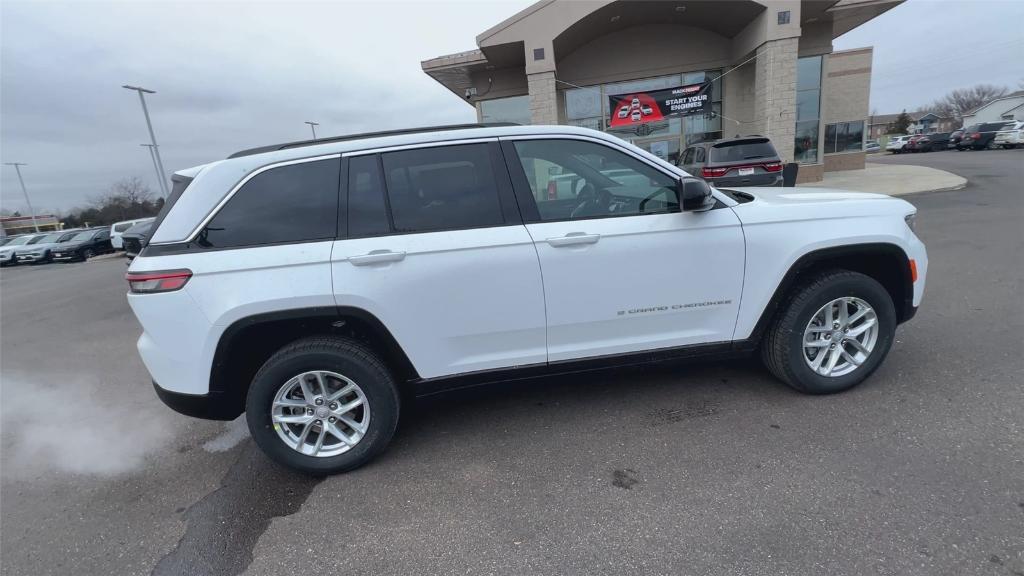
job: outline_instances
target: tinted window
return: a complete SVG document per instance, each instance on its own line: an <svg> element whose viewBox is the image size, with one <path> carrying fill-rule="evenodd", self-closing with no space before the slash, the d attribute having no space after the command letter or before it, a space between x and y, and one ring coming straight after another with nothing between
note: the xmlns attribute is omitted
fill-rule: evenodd
<svg viewBox="0 0 1024 576"><path fill-rule="evenodd" d="M711 162L741 162L747 160L770 158L776 158L777 154L772 144L766 139L761 140L753 140L729 142L714 145L711 149Z"/></svg>
<svg viewBox="0 0 1024 576"><path fill-rule="evenodd" d="M112 228L116 232L123 232L129 228L134 224L132 222L123 223L117 224Z"/></svg>
<svg viewBox="0 0 1024 576"><path fill-rule="evenodd" d="M633 157L604 145L583 141L559 139L516 141L514 145L542 220L546 221L673 212L679 209L675 179Z"/></svg>
<svg viewBox="0 0 1024 576"><path fill-rule="evenodd" d="M350 157L348 172L348 233L350 237L368 236L384 234L390 231L387 215L384 189L377 155Z"/></svg>
<svg viewBox="0 0 1024 576"><path fill-rule="evenodd" d="M396 232L416 232L502 225L504 221L487 145L473 144L409 150L383 154L383 163L393 224Z"/></svg>
<svg viewBox="0 0 1024 576"><path fill-rule="evenodd" d="M273 168L255 176L242 186L210 222L200 235L198 242L201 246L218 247L251 246L286 242L308 241L334 238L336 233L338 188L340 162L337 158Z"/></svg>
<svg viewBox="0 0 1024 576"><path fill-rule="evenodd" d="M706 150L702 147L696 148L695 161L697 163L701 163L705 162L706 158Z"/></svg>

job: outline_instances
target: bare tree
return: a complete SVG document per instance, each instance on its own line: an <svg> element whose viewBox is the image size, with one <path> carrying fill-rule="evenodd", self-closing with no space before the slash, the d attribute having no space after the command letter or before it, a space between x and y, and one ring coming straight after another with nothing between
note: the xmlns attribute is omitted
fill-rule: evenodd
<svg viewBox="0 0 1024 576"><path fill-rule="evenodd" d="M155 202L153 192L139 177L127 177L114 182L107 191L90 198L86 207L78 209L67 217L67 221L76 221L80 220L95 223L105 224L114 221L125 220L152 215L162 204L162 198Z"/></svg>
<svg viewBox="0 0 1024 576"><path fill-rule="evenodd" d="M986 84L981 84L970 88L954 90L932 104L931 109L937 114L944 117L953 117L960 121L966 114L994 99L1003 96L1008 92L1007 88Z"/></svg>

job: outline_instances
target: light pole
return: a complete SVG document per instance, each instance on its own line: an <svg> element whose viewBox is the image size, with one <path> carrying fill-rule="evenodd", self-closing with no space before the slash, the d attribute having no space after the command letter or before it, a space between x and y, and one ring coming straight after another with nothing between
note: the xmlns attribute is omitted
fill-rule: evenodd
<svg viewBox="0 0 1024 576"><path fill-rule="evenodd" d="M39 233L39 228L36 219L35 212L31 204L20 170L20 166L27 165L26 163L14 162L5 163L5 164L14 166L16 170L18 177L32 220L35 232Z"/></svg>
<svg viewBox="0 0 1024 576"><path fill-rule="evenodd" d="M309 124L312 131L313 139L314 140L318 139L317 138L315 130L315 127L319 125L319 123L310 121L305 121L304 123Z"/></svg>
<svg viewBox="0 0 1024 576"><path fill-rule="evenodd" d="M159 150L148 112L144 96L144 93L156 93L155 91L139 87L127 85L122 85L125 89L137 91L139 96L142 107L151 139L152 147L158 171L158 180L160 188L164 196L168 196L168 191L164 176L165 172L163 166Z"/></svg>
<svg viewBox="0 0 1024 576"><path fill-rule="evenodd" d="M154 153L155 147L151 144L140 144L140 146L147 147L149 150L154 169L159 180L161 176L159 168L158 167L155 152Z"/></svg>

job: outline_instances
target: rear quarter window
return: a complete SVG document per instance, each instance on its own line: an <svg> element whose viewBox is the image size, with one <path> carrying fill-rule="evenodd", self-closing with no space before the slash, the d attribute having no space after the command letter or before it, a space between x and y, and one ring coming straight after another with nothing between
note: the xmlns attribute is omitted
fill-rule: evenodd
<svg viewBox="0 0 1024 576"><path fill-rule="evenodd" d="M240 188L200 233L197 243L204 247L239 247L332 239L336 236L340 159L329 159L272 168L253 177Z"/></svg>

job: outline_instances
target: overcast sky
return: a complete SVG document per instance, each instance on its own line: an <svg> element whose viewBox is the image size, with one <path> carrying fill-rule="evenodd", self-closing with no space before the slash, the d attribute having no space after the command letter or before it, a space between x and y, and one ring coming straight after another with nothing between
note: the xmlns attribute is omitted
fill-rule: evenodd
<svg viewBox="0 0 1024 576"><path fill-rule="evenodd" d="M10 2L0 2L0 155L4 162L28 162L22 171L37 210L66 210L107 189L115 179L138 175L158 191L148 151L138 144L149 142L137 95L119 87L127 83L158 90L147 98L166 169L172 171L218 159L238 149L310 136L304 120L320 121L320 136L422 125L475 121L474 110L423 73L418 62L431 57L475 48L475 35L526 6L532 1L450 2L190 3L170 2L94 3ZM1024 0L955 1L912 0L836 41L836 49L875 45L872 107L883 113L924 105L950 88L988 82L1016 87L1024 78ZM25 211L14 169L4 166L0 183L0 207Z"/></svg>

